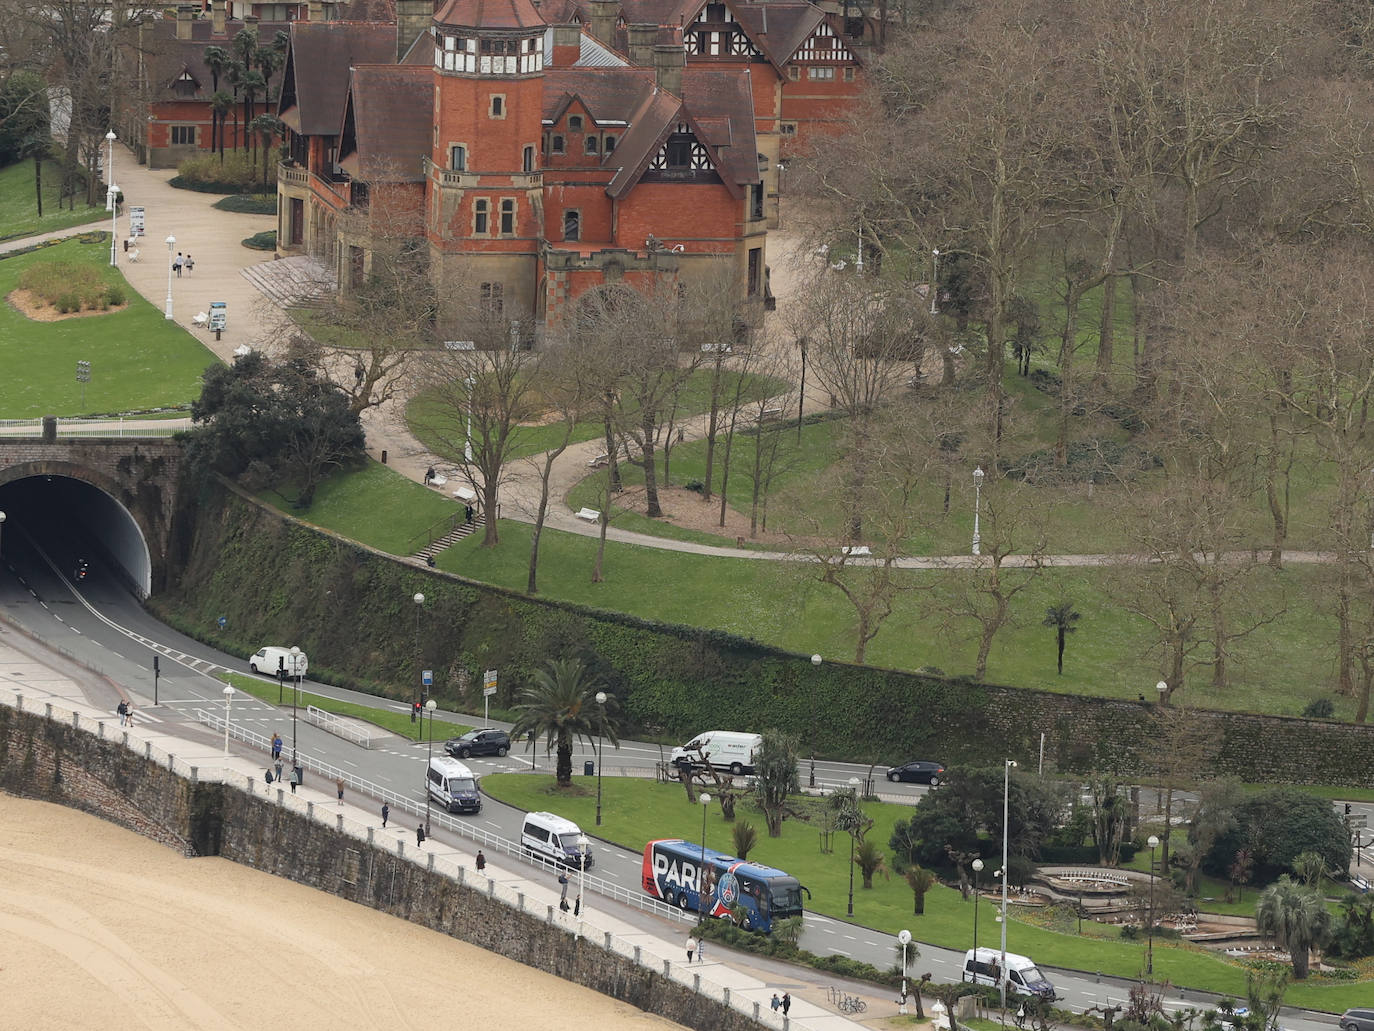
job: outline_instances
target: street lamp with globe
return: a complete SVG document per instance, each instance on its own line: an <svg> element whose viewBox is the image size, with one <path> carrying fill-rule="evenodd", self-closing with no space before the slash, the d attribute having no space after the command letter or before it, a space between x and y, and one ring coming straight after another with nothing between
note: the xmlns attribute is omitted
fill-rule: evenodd
<svg viewBox="0 0 1374 1031"><path fill-rule="evenodd" d="M168 286L164 318L168 320L173 320L173 259L176 240L173 235L169 235L166 239L169 257L168 262Z"/></svg>
<svg viewBox="0 0 1374 1031"><path fill-rule="evenodd" d="M899 1003L899 1014L907 1014L906 1002L908 995L907 970L907 951L912 939L912 934L908 929L902 929L897 936L902 950L902 974L901 993Z"/></svg>

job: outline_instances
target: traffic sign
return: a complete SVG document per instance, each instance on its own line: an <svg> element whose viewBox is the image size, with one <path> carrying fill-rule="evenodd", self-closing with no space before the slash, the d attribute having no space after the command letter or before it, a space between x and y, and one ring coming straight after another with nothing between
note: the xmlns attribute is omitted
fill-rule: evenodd
<svg viewBox="0 0 1374 1031"><path fill-rule="evenodd" d="M1366 828L1368 825L1368 818L1367 814L1351 814L1346 817L1347 824L1351 828Z"/></svg>
<svg viewBox="0 0 1374 1031"><path fill-rule="evenodd" d="M484 686L486 689L493 690L496 688L498 680L498 671L495 669L489 669L485 671L484 680Z"/></svg>
<svg viewBox="0 0 1374 1031"><path fill-rule="evenodd" d="M424 669L422 672L422 685L428 687L433 685L433 669Z"/></svg>
<svg viewBox="0 0 1374 1031"><path fill-rule="evenodd" d="M484 687L483 693L484 697L489 697L495 695L497 690L496 686Z"/></svg>
<svg viewBox="0 0 1374 1031"><path fill-rule="evenodd" d="M222 616L218 618L217 622L220 629L224 629L227 625L227 617Z"/></svg>

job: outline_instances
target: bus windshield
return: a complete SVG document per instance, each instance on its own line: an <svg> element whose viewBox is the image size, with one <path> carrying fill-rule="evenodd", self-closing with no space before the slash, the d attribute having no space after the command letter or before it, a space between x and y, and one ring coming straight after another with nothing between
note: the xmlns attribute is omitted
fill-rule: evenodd
<svg viewBox="0 0 1374 1031"><path fill-rule="evenodd" d="M787 877L770 879L773 918L782 918L801 914L803 909L800 884L795 878Z"/></svg>

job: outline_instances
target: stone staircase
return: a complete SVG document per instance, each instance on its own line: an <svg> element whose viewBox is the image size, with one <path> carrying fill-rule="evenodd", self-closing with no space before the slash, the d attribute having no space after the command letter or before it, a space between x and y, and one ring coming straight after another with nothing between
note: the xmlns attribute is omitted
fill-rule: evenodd
<svg viewBox="0 0 1374 1031"><path fill-rule="evenodd" d="M263 294L282 308L301 307L323 307L330 303L337 290L334 272L308 256L295 256L261 263L242 269L242 274Z"/></svg>
<svg viewBox="0 0 1374 1031"><path fill-rule="evenodd" d="M484 517L480 515L475 515L473 523L460 522L446 535L434 541L426 547L415 553L414 558L427 564L439 554L459 541L483 529L485 522Z"/></svg>

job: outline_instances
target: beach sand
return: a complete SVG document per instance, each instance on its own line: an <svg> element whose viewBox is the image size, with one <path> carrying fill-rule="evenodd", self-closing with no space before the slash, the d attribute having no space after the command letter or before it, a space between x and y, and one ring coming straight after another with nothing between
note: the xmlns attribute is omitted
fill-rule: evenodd
<svg viewBox="0 0 1374 1031"><path fill-rule="evenodd" d="M37 1030L95 1026L114 1029L289 1029L293 1031L338 1031L351 1028L434 1029L445 1027L556 1029L597 1027L598 1031L668 1031L679 1026L454 939L308 888L217 858L188 859L106 821L62 807L0 794L0 1026Z"/></svg>

